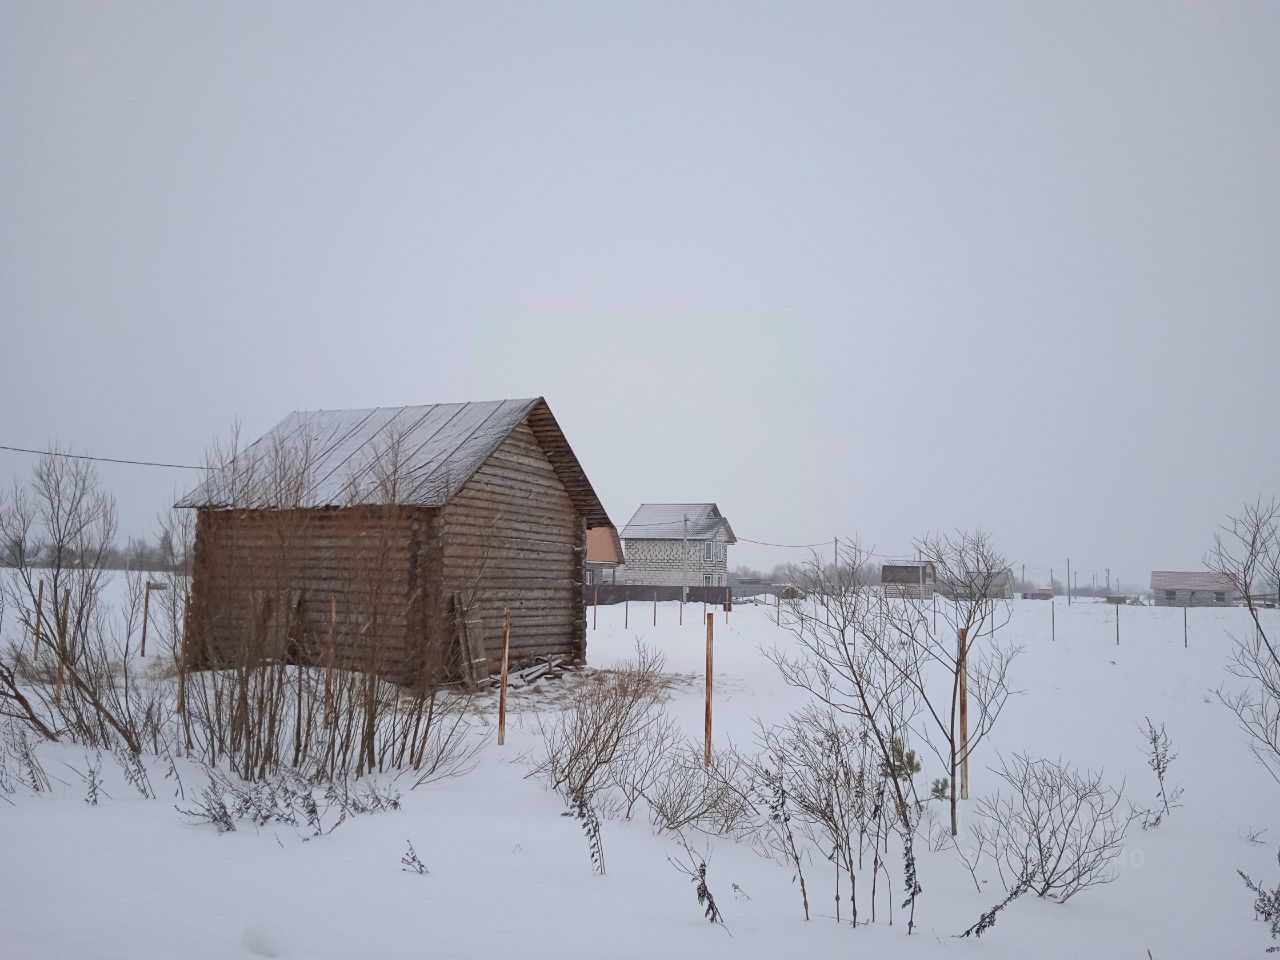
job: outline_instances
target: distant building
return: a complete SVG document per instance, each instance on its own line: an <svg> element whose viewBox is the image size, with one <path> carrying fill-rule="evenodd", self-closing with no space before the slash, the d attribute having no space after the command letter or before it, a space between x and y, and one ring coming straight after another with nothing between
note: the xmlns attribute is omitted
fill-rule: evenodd
<svg viewBox="0 0 1280 960"><path fill-rule="evenodd" d="M584 581L587 586L608 583L618 583L618 569L622 563L622 550L617 531L611 527L599 527L587 530Z"/></svg>
<svg viewBox="0 0 1280 960"><path fill-rule="evenodd" d="M1151 588L1154 605L1190 607L1197 606L1231 606L1238 603L1241 596L1228 577L1221 574L1209 572L1153 571L1151 575Z"/></svg>
<svg viewBox="0 0 1280 960"><path fill-rule="evenodd" d="M936 586L936 570L932 561L912 564L886 564L881 567L881 583L883 593L887 596L906 597L918 599L927 599L933 597Z"/></svg>
<svg viewBox="0 0 1280 960"><path fill-rule="evenodd" d="M737 541L729 524L714 503L647 504L642 504L621 532L627 583L634 584L699 587L728 585L727 547Z"/></svg>

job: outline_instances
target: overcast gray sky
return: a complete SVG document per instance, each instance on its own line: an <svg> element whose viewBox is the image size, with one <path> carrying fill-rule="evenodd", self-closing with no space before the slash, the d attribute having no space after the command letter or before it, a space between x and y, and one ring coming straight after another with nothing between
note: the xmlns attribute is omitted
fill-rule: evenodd
<svg viewBox="0 0 1280 960"><path fill-rule="evenodd" d="M854 534L890 553L929 529L983 525L1017 565L1072 559L1083 580L1105 566L1143 582L1152 567L1197 567L1216 523L1244 500L1280 491L1280 3L402 3L0 3L0 445L41 446L55 439L91 454L193 463L235 417L255 437L292 410L545 395L618 525L644 500L716 500L743 538L794 543ZM144 532L185 478L172 471L104 467L128 532ZM797 553L742 545L730 561L767 566ZM0 476L27 470L31 458L0 452Z"/></svg>

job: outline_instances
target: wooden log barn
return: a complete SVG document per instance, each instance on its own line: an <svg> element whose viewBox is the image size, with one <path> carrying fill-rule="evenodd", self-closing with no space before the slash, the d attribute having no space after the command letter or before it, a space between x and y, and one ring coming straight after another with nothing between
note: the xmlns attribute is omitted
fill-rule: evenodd
<svg viewBox="0 0 1280 960"><path fill-rule="evenodd" d="M232 667L281 660L368 671L412 687L490 670L500 657L504 607L511 610L511 662L543 656L585 660L586 626L583 592L586 533L613 525L544 398L402 407L293 413L251 446L210 470L206 481L177 505L197 511L186 661L193 667Z"/></svg>

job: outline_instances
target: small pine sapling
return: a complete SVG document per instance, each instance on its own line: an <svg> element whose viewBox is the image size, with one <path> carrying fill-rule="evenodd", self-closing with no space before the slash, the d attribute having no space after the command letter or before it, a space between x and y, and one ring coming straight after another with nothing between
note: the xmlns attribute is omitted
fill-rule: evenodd
<svg viewBox="0 0 1280 960"><path fill-rule="evenodd" d="M1159 787L1157 795L1158 806L1144 812L1142 816L1142 829L1154 829L1180 804L1183 788L1166 784L1166 777L1171 764L1177 757L1163 723L1157 728L1149 718L1145 718L1144 741L1148 765L1156 775Z"/></svg>
<svg viewBox="0 0 1280 960"><path fill-rule="evenodd" d="M950 790L950 779L947 777L941 777L933 780L931 785L930 794L931 799L945 802L949 800Z"/></svg>
<svg viewBox="0 0 1280 960"><path fill-rule="evenodd" d="M428 875L429 871L425 864L421 861L416 852L411 840L406 840L407 846L407 851L402 857L400 861L403 865L402 869L407 872L411 872L421 875Z"/></svg>

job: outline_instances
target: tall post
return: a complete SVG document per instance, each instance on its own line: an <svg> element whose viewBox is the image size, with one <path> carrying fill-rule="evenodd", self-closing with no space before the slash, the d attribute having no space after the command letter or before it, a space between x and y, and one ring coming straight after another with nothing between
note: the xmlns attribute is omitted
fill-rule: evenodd
<svg viewBox="0 0 1280 960"><path fill-rule="evenodd" d="M967 628L961 627L957 635L958 684L959 696L959 733L961 762L960 771L960 798L967 800L969 796L968 743L967 664Z"/></svg>
<svg viewBox="0 0 1280 960"><path fill-rule="evenodd" d="M1024 599L1026 595L1026 565L1022 563L1021 587Z"/></svg>
<svg viewBox="0 0 1280 960"><path fill-rule="evenodd" d="M683 605L687 596L688 576L688 518L686 514L683 519L683 537L682 556L681 609L680 623L682 624L682 611Z"/></svg>
<svg viewBox="0 0 1280 960"><path fill-rule="evenodd" d="M1118 604L1115 607L1115 622L1116 646L1120 645L1120 608Z"/></svg>
<svg viewBox="0 0 1280 960"><path fill-rule="evenodd" d="M653 624L656 628L657 609L658 597L658 592L656 589L654 592L653 609Z"/></svg>
<svg viewBox="0 0 1280 960"><path fill-rule="evenodd" d="M1056 598L1051 597L1051 641L1056 642Z"/></svg>
<svg viewBox="0 0 1280 960"><path fill-rule="evenodd" d="M140 657L145 659L146 655L146 641L148 628L149 612L149 598L151 590L151 585L149 581L144 584L144 601L143 618L140 645Z"/></svg>
<svg viewBox="0 0 1280 960"><path fill-rule="evenodd" d="M1187 607L1183 606L1184 616L1184 649L1189 648L1189 643L1187 619Z"/></svg>
<svg viewBox="0 0 1280 960"><path fill-rule="evenodd" d="M714 613L708 613L706 617L706 674L705 697L704 750L704 766L710 767L712 760L712 712L713 690L713 633Z"/></svg>
<svg viewBox="0 0 1280 960"><path fill-rule="evenodd" d="M510 625L510 608L504 608L503 621L503 646L500 685L499 718L498 723L498 745L503 746L505 741L506 704L508 681Z"/></svg>
<svg viewBox="0 0 1280 960"><path fill-rule="evenodd" d="M594 584L593 605L593 612L592 627L593 631L597 628L598 616L598 609L599 601L598 597L599 589L599 583Z"/></svg>
<svg viewBox="0 0 1280 960"><path fill-rule="evenodd" d="M42 606L44 587L44 580L42 577L39 581L35 614L34 639L34 645L33 658L38 658L42 632Z"/></svg>
<svg viewBox="0 0 1280 960"><path fill-rule="evenodd" d="M624 629L628 628L629 624L629 593L624 594Z"/></svg>
<svg viewBox="0 0 1280 960"><path fill-rule="evenodd" d="M1070 565L1070 560L1068 557L1067 562L1067 586L1068 604L1072 605L1072 577Z"/></svg>
<svg viewBox="0 0 1280 960"><path fill-rule="evenodd" d="M780 594L775 592L775 625L780 626Z"/></svg>

